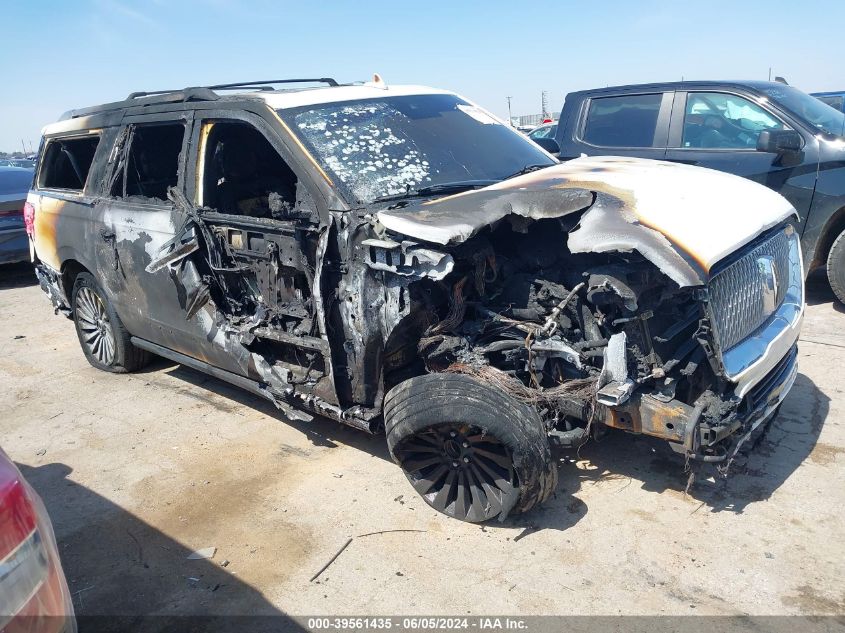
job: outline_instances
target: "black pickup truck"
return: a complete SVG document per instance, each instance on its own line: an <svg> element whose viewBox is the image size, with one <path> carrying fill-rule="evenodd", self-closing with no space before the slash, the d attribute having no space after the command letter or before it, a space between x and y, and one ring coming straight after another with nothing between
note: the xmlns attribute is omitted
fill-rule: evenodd
<svg viewBox="0 0 845 633"><path fill-rule="evenodd" d="M795 88L780 83L749 81L692 81L621 86L574 92L566 96L555 138L535 140L540 146L566 161L583 155L611 155L641 157L692 164L728 172L760 182L786 197L799 213L805 272L827 265L828 279L837 297L845 303L845 114Z"/></svg>

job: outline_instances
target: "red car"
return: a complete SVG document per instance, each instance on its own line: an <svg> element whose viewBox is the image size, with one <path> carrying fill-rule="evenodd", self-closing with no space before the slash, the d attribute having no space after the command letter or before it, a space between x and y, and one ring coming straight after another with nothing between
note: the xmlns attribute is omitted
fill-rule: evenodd
<svg viewBox="0 0 845 633"><path fill-rule="evenodd" d="M76 625L69 590L62 570L51 524L42 501L5 453L0 448L0 633L41 633L76 632Z"/></svg>

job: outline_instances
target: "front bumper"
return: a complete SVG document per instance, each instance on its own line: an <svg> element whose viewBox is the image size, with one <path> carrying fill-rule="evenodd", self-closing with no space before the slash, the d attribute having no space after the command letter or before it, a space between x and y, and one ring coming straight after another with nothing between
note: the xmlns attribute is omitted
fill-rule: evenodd
<svg viewBox="0 0 845 633"><path fill-rule="evenodd" d="M694 454L720 443L733 436L732 451L738 449L748 436L772 415L785 398L794 384L797 374L797 345L793 345L753 387L747 390L743 398L735 398L725 403L724 414L718 419L702 418L701 411L690 405L675 399L666 399L657 392L638 392L621 407L604 409L604 423L612 427L665 439L679 452ZM727 459L728 453L721 453ZM708 461L721 461L716 458Z"/></svg>

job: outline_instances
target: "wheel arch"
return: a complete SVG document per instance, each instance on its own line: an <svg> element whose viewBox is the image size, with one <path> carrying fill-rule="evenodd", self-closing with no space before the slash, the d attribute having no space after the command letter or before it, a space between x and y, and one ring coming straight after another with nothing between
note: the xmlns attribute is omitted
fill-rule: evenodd
<svg viewBox="0 0 845 633"><path fill-rule="evenodd" d="M77 260L73 259L66 259L62 264L60 274L60 278L63 292L66 298L70 301L74 283L79 274L85 272L93 275L90 269L85 266Z"/></svg>
<svg viewBox="0 0 845 633"><path fill-rule="evenodd" d="M428 316L425 310L420 306L400 319L391 330L383 346L384 350L380 369L385 393L404 380L418 375L422 375L426 373L422 358L418 351L418 345L429 322Z"/></svg>
<svg viewBox="0 0 845 633"><path fill-rule="evenodd" d="M814 254L811 262L807 263L807 272L826 264L832 246L837 237L845 230L845 204L833 213L826 223L820 234Z"/></svg>

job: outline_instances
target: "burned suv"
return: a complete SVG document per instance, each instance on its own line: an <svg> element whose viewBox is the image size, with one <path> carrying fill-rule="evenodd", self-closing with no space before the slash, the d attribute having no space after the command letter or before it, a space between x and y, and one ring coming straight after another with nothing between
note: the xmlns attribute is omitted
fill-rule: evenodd
<svg viewBox="0 0 845 633"><path fill-rule="evenodd" d="M84 354L93 366L113 373L137 370L155 353L269 398L290 418L319 414L371 433L384 429L391 455L429 505L450 516L476 522L528 510L551 495L558 479L552 446L576 446L609 427L665 439L685 458L726 468L747 438L773 416L796 376L796 342L803 313L803 278L794 211L785 199L760 185L724 173L663 162L614 158L578 159L562 165L532 142L470 101L443 90L381 83L339 85L331 79L324 85L263 82L131 95L123 101L70 112L45 129L35 181L24 212L38 277L56 309L74 320Z"/></svg>

